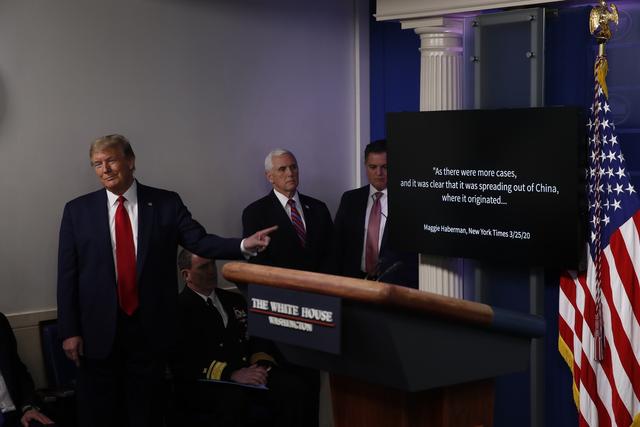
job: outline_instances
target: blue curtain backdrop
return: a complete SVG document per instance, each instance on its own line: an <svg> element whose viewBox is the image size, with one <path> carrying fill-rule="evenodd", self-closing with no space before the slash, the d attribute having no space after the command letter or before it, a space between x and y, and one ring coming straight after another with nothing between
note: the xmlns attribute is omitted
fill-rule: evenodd
<svg viewBox="0 0 640 427"><path fill-rule="evenodd" d="M548 9L546 25L545 60L545 105L574 105L587 108L591 102L593 84L592 71L597 48L588 31L588 16L592 6L571 3ZM388 112L419 111L419 76L420 66L419 37L411 30L401 30L399 23L377 22L372 17L370 26L371 94L371 139L383 138L385 134L384 116ZM636 56L640 49L640 3L622 0L616 3L621 13L619 26L607 48L610 70L608 78L610 97L618 132L632 176L636 182L640 173L640 63ZM547 271L545 275L545 314L548 330L545 340L545 427L569 427L577 425L576 411L572 401L570 372L557 352L558 271ZM529 426L529 373L502 376L497 382L495 414L495 427ZM489 292L489 302L494 305L528 312L529 296L526 273L507 269L502 272L493 272L491 276L492 285ZM465 81L465 94L472 93L472 81ZM464 41L467 46L473 34L467 34ZM375 2L371 2L371 12L375 14Z"/></svg>
<svg viewBox="0 0 640 427"><path fill-rule="evenodd" d="M420 65L419 38L412 30L404 31L400 29L400 24L393 22L377 22L372 16L370 28L370 74L371 96L370 102L371 134L372 141L386 137L385 116L386 112L411 111L419 111ZM371 2L371 10L375 11L375 2Z"/></svg>

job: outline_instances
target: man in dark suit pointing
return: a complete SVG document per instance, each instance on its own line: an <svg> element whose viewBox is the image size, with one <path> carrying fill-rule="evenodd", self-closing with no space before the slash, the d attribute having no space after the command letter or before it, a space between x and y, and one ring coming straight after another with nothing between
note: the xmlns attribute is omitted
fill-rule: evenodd
<svg viewBox="0 0 640 427"><path fill-rule="evenodd" d="M260 230L243 240L224 238L210 234L195 220L176 193L142 185L134 179L135 155L128 140L120 135L109 135L95 140L90 149L91 164L104 189L77 198L66 204L60 228L58 274L58 318L65 354L79 366L78 383L78 405L80 426L161 426L160 392L168 353L175 341L178 286L174 262L178 244L200 255L212 258L233 259L262 251L269 243L269 233L276 229Z"/></svg>
<svg viewBox="0 0 640 427"><path fill-rule="evenodd" d="M348 191L343 194L335 219L332 258L332 272L339 275L358 278L365 278L417 288L418 284L417 254L394 251L388 246L388 224L392 219L388 212L387 169L387 148L385 139L369 143L365 149L365 167L369 184L360 188Z"/></svg>

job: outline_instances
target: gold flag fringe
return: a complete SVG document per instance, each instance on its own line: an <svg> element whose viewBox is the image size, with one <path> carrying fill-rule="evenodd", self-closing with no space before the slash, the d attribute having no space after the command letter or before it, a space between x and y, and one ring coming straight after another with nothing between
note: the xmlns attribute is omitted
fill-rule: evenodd
<svg viewBox="0 0 640 427"><path fill-rule="evenodd" d="M606 97L608 98L608 88L606 82L606 78L608 71L608 62L606 56L598 56L595 65L594 73Z"/></svg>

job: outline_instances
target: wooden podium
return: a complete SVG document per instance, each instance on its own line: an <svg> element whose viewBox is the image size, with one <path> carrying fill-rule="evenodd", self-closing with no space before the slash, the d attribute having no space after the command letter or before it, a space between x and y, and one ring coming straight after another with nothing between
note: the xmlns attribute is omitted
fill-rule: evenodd
<svg viewBox="0 0 640 427"><path fill-rule="evenodd" d="M545 322L540 317L497 309L484 304L442 296L389 284L315 273L235 262L224 265L223 272L225 278L240 285L254 284L342 298L342 352L338 355L282 343L278 344L285 357L293 363L330 372L334 422L336 427L439 426L445 427L491 426L493 422L493 377L528 369L531 339L544 334Z"/></svg>

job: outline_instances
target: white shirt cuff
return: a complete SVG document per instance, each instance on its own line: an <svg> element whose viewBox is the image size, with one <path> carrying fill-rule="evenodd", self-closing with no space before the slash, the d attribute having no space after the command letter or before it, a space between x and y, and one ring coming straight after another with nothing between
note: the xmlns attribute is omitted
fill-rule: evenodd
<svg viewBox="0 0 640 427"><path fill-rule="evenodd" d="M241 251L243 255L247 260L251 257L253 257L257 255L257 252L255 251L248 251L245 247L244 243L246 239L242 239L240 247Z"/></svg>

